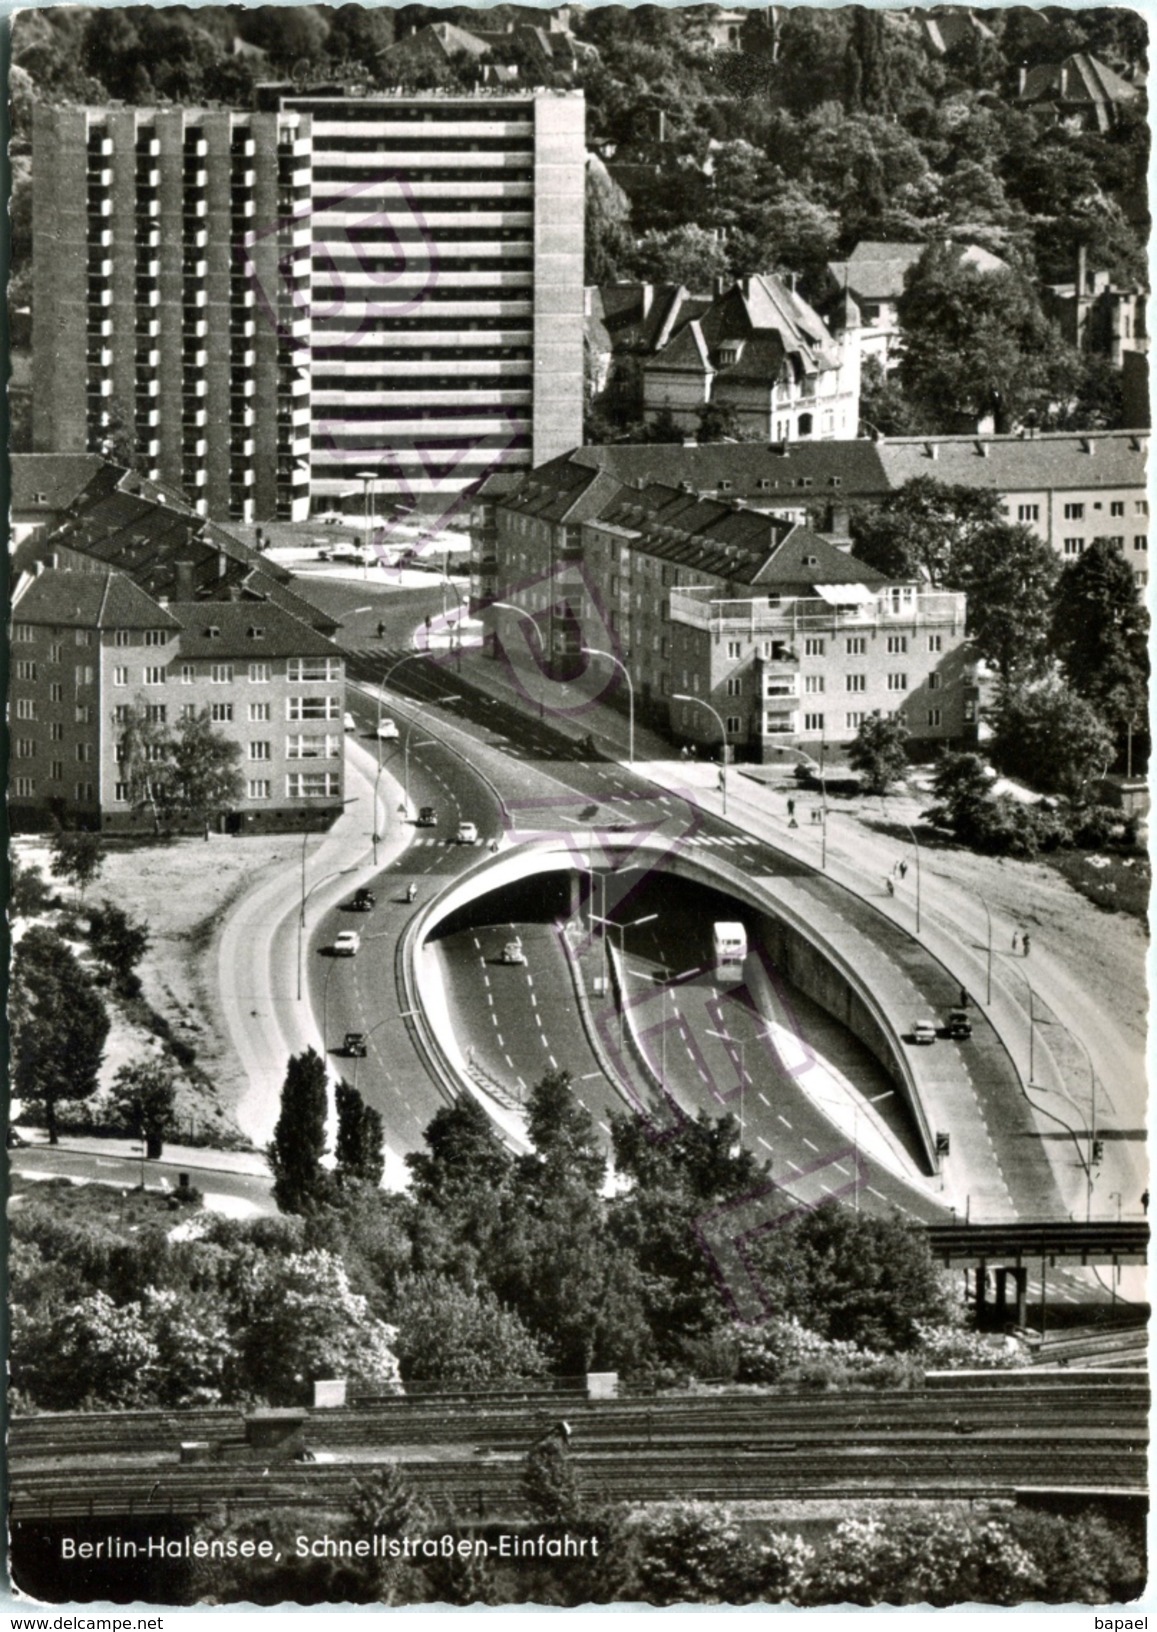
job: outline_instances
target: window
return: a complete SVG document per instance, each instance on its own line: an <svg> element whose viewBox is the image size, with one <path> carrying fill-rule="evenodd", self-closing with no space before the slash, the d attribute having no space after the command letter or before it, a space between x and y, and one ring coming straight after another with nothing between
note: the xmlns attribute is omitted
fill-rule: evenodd
<svg viewBox="0 0 1157 1632"><path fill-rule="evenodd" d="M53 742L62 742L64 739L64 726L62 722L52 722L49 727L49 740Z"/></svg>
<svg viewBox="0 0 1157 1632"><path fill-rule="evenodd" d="M53 760L50 765L50 780L61 782L64 780L64 765L63 761Z"/></svg>
<svg viewBox="0 0 1157 1632"><path fill-rule="evenodd" d="M118 781L114 784L114 802L127 803L130 797L130 790L128 782Z"/></svg>
<svg viewBox="0 0 1157 1632"><path fill-rule="evenodd" d="M35 780L26 776L17 776L14 781L14 791L16 797L30 798L35 795Z"/></svg>
<svg viewBox="0 0 1157 1632"><path fill-rule="evenodd" d="M36 739L17 738L16 743L16 758L21 759L36 757Z"/></svg>
<svg viewBox="0 0 1157 1632"><path fill-rule="evenodd" d="M298 734L286 737L286 756L291 759L316 758L336 758L341 752L341 738L327 734L321 737L307 736Z"/></svg>
<svg viewBox="0 0 1157 1632"><path fill-rule="evenodd" d="M228 723L233 721L234 715L234 705L230 703L211 703L210 708L210 720L215 723Z"/></svg>
<svg viewBox="0 0 1157 1632"><path fill-rule="evenodd" d="M287 664L287 679L291 681L332 680L340 678L342 673L342 666L340 658L308 658L290 659Z"/></svg>
<svg viewBox="0 0 1157 1632"><path fill-rule="evenodd" d="M113 714L114 723L119 724L123 724L127 723L130 717L131 709L131 705L123 704L119 704L114 707Z"/></svg>
<svg viewBox="0 0 1157 1632"><path fill-rule="evenodd" d="M927 724L932 727L939 727L942 722L942 712L940 708L934 708L927 711Z"/></svg>
<svg viewBox="0 0 1157 1632"><path fill-rule="evenodd" d="M262 723L271 721L271 705L267 702L262 703L250 703L248 710L248 718L250 723Z"/></svg>
<svg viewBox="0 0 1157 1632"><path fill-rule="evenodd" d="M845 675L847 692L858 693L862 693L866 691L866 675L861 673Z"/></svg>
<svg viewBox="0 0 1157 1632"><path fill-rule="evenodd" d="M805 713L804 718L804 727L805 731L822 731L825 726L825 717L823 713Z"/></svg>
<svg viewBox="0 0 1157 1632"><path fill-rule="evenodd" d="M1115 500L1110 502L1110 515L1113 517L1123 517L1125 514L1125 501Z"/></svg>
<svg viewBox="0 0 1157 1632"><path fill-rule="evenodd" d="M741 677L730 677L726 683L726 689L728 697L736 697L742 695L743 683Z"/></svg>
<svg viewBox="0 0 1157 1632"><path fill-rule="evenodd" d="M930 690L941 689L942 683L942 676L938 673L929 673L927 683Z"/></svg>
<svg viewBox="0 0 1157 1632"><path fill-rule="evenodd" d="M889 673L887 676L887 689L891 692L903 692L907 690L907 677L906 673Z"/></svg>
<svg viewBox="0 0 1157 1632"><path fill-rule="evenodd" d="M264 627L260 626L249 626L246 631L247 638L254 640L259 640L264 639L265 633Z"/></svg>
<svg viewBox="0 0 1157 1632"><path fill-rule="evenodd" d="M35 638L35 631L33 626L26 623L16 623L13 629L13 637L16 642L32 642Z"/></svg>
<svg viewBox="0 0 1157 1632"><path fill-rule="evenodd" d="M287 700L287 719L291 721L314 719L337 719L340 715L339 698L335 696L290 696Z"/></svg>
<svg viewBox="0 0 1157 1632"><path fill-rule="evenodd" d="M210 665L209 680L215 684L232 684L234 677L234 666L230 663L215 663Z"/></svg>
<svg viewBox="0 0 1157 1632"><path fill-rule="evenodd" d="M1035 522L1039 521L1039 504L1026 504L1018 504L1017 513L1017 520L1022 523Z"/></svg>
<svg viewBox="0 0 1157 1632"><path fill-rule="evenodd" d="M84 781L75 783L75 798L78 803L88 803L94 800L94 784L90 781Z"/></svg>
<svg viewBox="0 0 1157 1632"><path fill-rule="evenodd" d="M144 710L146 721L155 724L165 724L167 720L167 705L147 704Z"/></svg>
<svg viewBox="0 0 1157 1632"><path fill-rule="evenodd" d="M62 645L58 642L53 642L49 648L49 662L53 664L62 662Z"/></svg>
<svg viewBox="0 0 1157 1632"><path fill-rule="evenodd" d="M37 664L33 661L19 659L16 663L16 679L34 681L37 677Z"/></svg>
<svg viewBox="0 0 1157 1632"><path fill-rule="evenodd" d="M268 800L271 796L271 784L269 780L256 779L247 781L247 797L252 800Z"/></svg>
<svg viewBox="0 0 1157 1632"><path fill-rule="evenodd" d="M291 798L326 797L337 798L339 778L337 772L317 771L289 773L286 778L287 796Z"/></svg>
<svg viewBox="0 0 1157 1632"><path fill-rule="evenodd" d="M1149 505L1147 500L1137 500L1135 503L1135 514L1145 516L1149 516Z"/></svg>
<svg viewBox="0 0 1157 1632"><path fill-rule="evenodd" d="M1134 535L1133 542L1133 550L1137 553L1147 553L1148 537L1147 533L1139 535Z"/></svg>
<svg viewBox="0 0 1157 1632"><path fill-rule="evenodd" d="M854 711L846 713L845 717L846 727L850 729L858 729L863 723L865 716L864 711Z"/></svg>
<svg viewBox="0 0 1157 1632"><path fill-rule="evenodd" d="M742 720L740 716L727 716L725 720L725 731L728 736L737 735L742 731Z"/></svg>
<svg viewBox="0 0 1157 1632"><path fill-rule="evenodd" d="M57 703L63 702L64 691L63 684L59 682L52 682L49 686L49 698L50 702Z"/></svg>
<svg viewBox="0 0 1157 1632"><path fill-rule="evenodd" d="M1063 541L1063 551L1066 556L1075 557L1083 553L1084 545L1084 541L1083 537L1066 537Z"/></svg>
<svg viewBox="0 0 1157 1632"><path fill-rule="evenodd" d="M930 653L939 653L943 650L942 643L942 636L938 634L932 634L928 636L928 646L927 648Z"/></svg>
<svg viewBox="0 0 1157 1632"><path fill-rule="evenodd" d="M75 722L78 724L86 724L90 723L90 706L87 704L77 704L75 710Z"/></svg>
<svg viewBox="0 0 1157 1632"><path fill-rule="evenodd" d="M183 684L190 684L194 682L196 677L196 665L191 663L183 663L180 668L179 680Z"/></svg>
<svg viewBox="0 0 1157 1632"><path fill-rule="evenodd" d="M127 629L123 629L117 628L114 633L114 645L117 647L126 647L132 645L132 632Z"/></svg>
<svg viewBox="0 0 1157 1632"><path fill-rule="evenodd" d="M1125 539L1124 535L1106 535L1108 544L1123 551L1125 546Z"/></svg>
<svg viewBox="0 0 1157 1632"><path fill-rule="evenodd" d="M1063 505L1063 513L1064 519L1084 519L1085 507L1083 502L1070 502Z"/></svg>
<svg viewBox="0 0 1157 1632"><path fill-rule="evenodd" d="M846 641L846 651L847 655L865 655L867 648L866 636L856 636L854 637L848 637Z"/></svg>
<svg viewBox="0 0 1157 1632"><path fill-rule="evenodd" d="M157 685L165 683L166 671L164 666L145 666L143 673L143 680L145 685Z"/></svg>
<svg viewBox="0 0 1157 1632"><path fill-rule="evenodd" d="M815 637L806 637L804 643L804 654L808 656L823 656L825 652L825 642L823 638Z"/></svg>
<svg viewBox="0 0 1157 1632"><path fill-rule="evenodd" d="M16 709L16 718L23 720L36 720L36 700L31 698L22 698L17 700Z"/></svg>
<svg viewBox="0 0 1157 1632"><path fill-rule="evenodd" d="M77 629L75 632L75 644L79 647L86 647L91 646L94 642L94 632L89 629Z"/></svg>
<svg viewBox="0 0 1157 1632"><path fill-rule="evenodd" d="M742 656L742 642L732 640L727 642L727 655L729 659L740 659Z"/></svg>
<svg viewBox="0 0 1157 1632"><path fill-rule="evenodd" d="M78 762L85 763L90 762L92 757L91 744L83 742L76 745L76 758Z"/></svg>
<svg viewBox="0 0 1157 1632"><path fill-rule="evenodd" d="M165 645L171 637L166 629L146 629L144 636L144 645L149 646L158 646Z"/></svg>
<svg viewBox="0 0 1157 1632"><path fill-rule="evenodd" d="M248 758L252 761L268 761L271 757L271 747L269 741L251 741L248 746Z"/></svg>
<svg viewBox="0 0 1157 1632"><path fill-rule="evenodd" d="M908 649L908 640L906 635L888 635L887 640L887 654L906 654Z"/></svg>
<svg viewBox="0 0 1157 1632"><path fill-rule="evenodd" d="M195 704L186 704L179 707L177 718L181 721L195 719L197 715L197 708Z"/></svg>
<svg viewBox="0 0 1157 1632"><path fill-rule="evenodd" d="M248 673L250 682L257 683L267 683L270 678L270 664L259 662L249 664Z"/></svg>
<svg viewBox="0 0 1157 1632"><path fill-rule="evenodd" d="M809 675L805 677L805 692L810 693L822 693L825 689L825 677L822 675Z"/></svg>

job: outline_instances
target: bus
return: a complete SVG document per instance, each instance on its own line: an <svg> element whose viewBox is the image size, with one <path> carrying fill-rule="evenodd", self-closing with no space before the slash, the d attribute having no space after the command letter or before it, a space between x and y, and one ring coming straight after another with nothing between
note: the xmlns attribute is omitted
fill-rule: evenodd
<svg viewBox="0 0 1157 1632"><path fill-rule="evenodd" d="M717 921L713 927L713 954L715 978L721 981L740 981L743 977L743 966L747 953L747 940L745 928L741 922Z"/></svg>

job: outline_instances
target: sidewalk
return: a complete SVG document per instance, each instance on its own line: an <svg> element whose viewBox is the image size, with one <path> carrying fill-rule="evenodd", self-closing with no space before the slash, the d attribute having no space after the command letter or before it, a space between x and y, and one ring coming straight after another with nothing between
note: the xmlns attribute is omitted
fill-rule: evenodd
<svg viewBox="0 0 1157 1632"><path fill-rule="evenodd" d="M165 1141L161 1158L149 1158L150 1170L160 1165L212 1172L237 1174L270 1179L269 1168L264 1154L259 1151L228 1151L206 1146L185 1146ZM141 1154L140 1142L117 1137L77 1136L62 1134L56 1146L49 1145L46 1139L29 1139L29 1148L46 1151L57 1150L100 1157L114 1157L137 1161ZM40 1131L24 1128L24 1134Z"/></svg>

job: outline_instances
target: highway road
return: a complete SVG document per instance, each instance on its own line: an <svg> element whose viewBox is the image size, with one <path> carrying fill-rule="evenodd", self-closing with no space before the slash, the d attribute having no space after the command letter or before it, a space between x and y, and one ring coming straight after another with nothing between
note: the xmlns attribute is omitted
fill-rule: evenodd
<svg viewBox="0 0 1157 1632"><path fill-rule="evenodd" d="M211 1209L242 1217L259 1214L276 1215L278 1210L271 1196L271 1179L212 1167L213 1151L204 1150L204 1166L183 1160L140 1161L139 1157L95 1154L44 1145L8 1151L11 1172L33 1179L67 1177L79 1182L97 1182L132 1189L139 1187L143 1175L146 1188L177 1190L181 1173L187 1173L191 1184L206 1195L206 1203Z"/></svg>

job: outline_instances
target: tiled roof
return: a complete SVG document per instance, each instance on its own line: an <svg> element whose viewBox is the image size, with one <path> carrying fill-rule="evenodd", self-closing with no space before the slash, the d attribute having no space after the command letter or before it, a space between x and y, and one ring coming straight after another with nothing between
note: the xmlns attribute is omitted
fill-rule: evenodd
<svg viewBox="0 0 1157 1632"><path fill-rule="evenodd" d="M940 481L1008 492L1053 488L1063 490L1146 485L1147 436L1133 431L1102 433L1048 433L1035 437L1003 436L975 436L890 439L877 445L881 463L891 486L898 487L914 476L930 476Z"/></svg>
<svg viewBox="0 0 1157 1632"><path fill-rule="evenodd" d="M181 626L180 655L189 658L240 658L251 660L305 656L338 656L338 648L303 620L268 602L236 601L209 602L199 600L169 603L169 611Z"/></svg>
<svg viewBox="0 0 1157 1632"><path fill-rule="evenodd" d="M20 513L30 511L61 511L78 498L99 473L105 462L96 454L25 454L17 453L10 456L10 505L13 512Z"/></svg>
<svg viewBox="0 0 1157 1632"><path fill-rule="evenodd" d="M74 573L49 568L31 580L20 590L14 603L15 621L83 628L123 628L136 629L176 627L177 620L128 578L120 573Z"/></svg>
<svg viewBox="0 0 1157 1632"><path fill-rule="evenodd" d="M831 262L827 269L838 289L846 287L859 300L895 301L903 294L905 274L923 255L928 245L880 241L861 241L846 262ZM961 259L967 266L980 271L997 271L1005 269L1006 263L976 244L956 245Z"/></svg>
<svg viewBox="0 0 1157 1632"><path fill-rule="evenodd" d="M1077 53L1056 64L1040 65L1029 70L1018 100L1027 102L1055 100L1068 103L1115 104L1133 101L1138 95L1137 88L1095 57L1084 53Z"/></svg>
<svg viewBox="0 0 1157 1632"><path fill-rule="evenodd" d="M801 504L812 498L837 494L847 498L884 497L891 485L880 458L880 443L865 439L781 443L647 444L617 444L579 448L538 468L530 478L544 484L577 482L575 471L604 470L624 484L655 482L676 488L685 483L698 493L717 492L722 483L729 484L723 491L733 497L747 499L754 505Z"/></svg>

